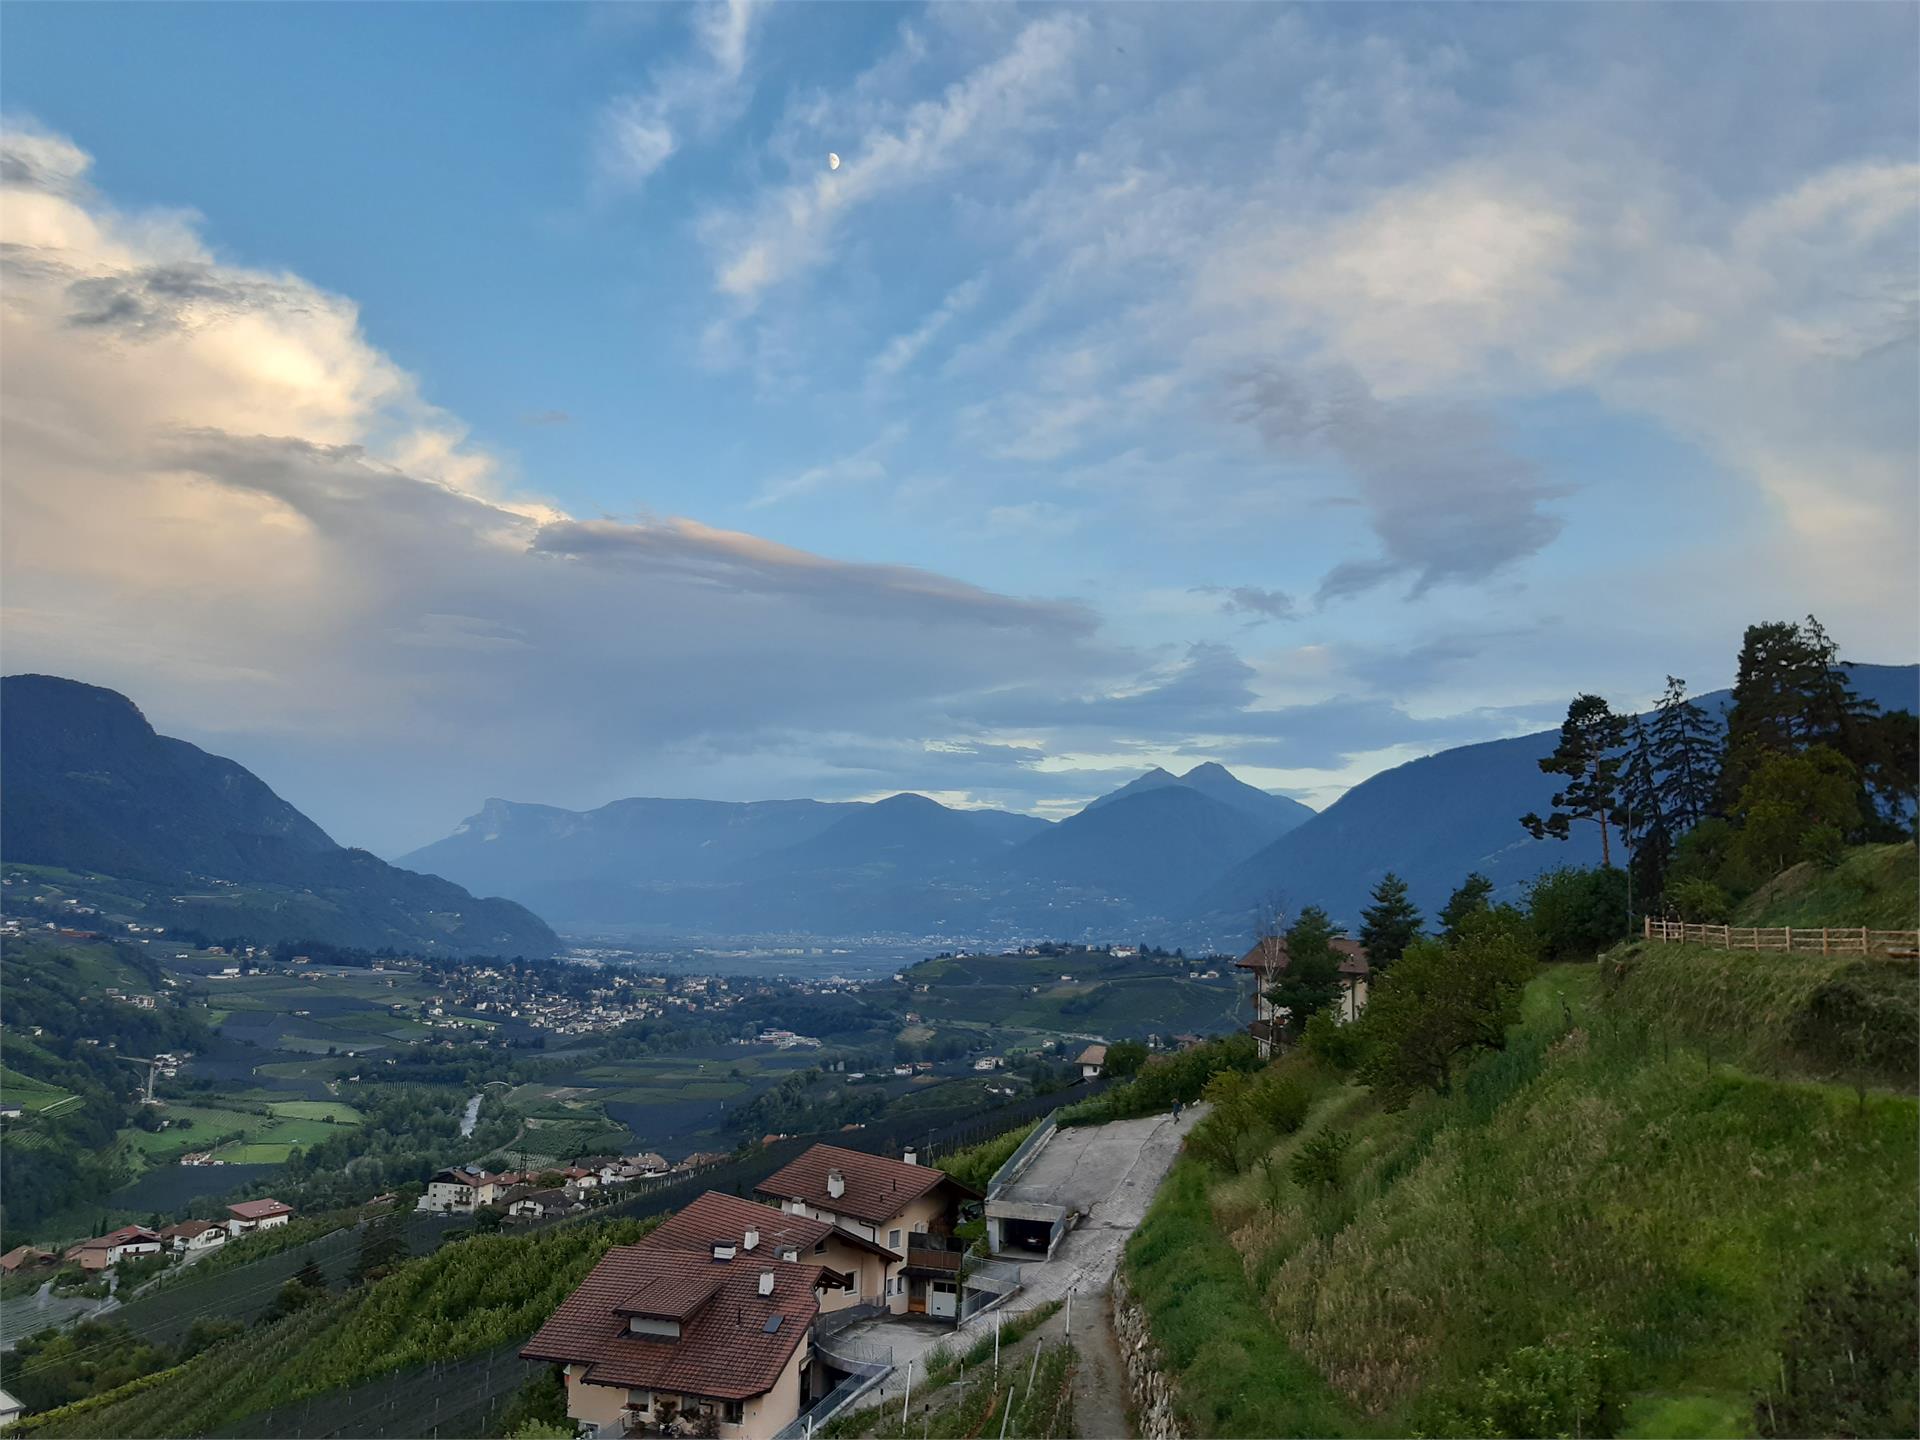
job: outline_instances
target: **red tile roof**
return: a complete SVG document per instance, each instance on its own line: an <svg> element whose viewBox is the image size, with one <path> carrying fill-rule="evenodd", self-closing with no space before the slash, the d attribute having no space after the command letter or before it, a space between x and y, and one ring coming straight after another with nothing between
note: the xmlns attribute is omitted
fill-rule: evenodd
<svg viewBox="0 0 1920 1440"><path fill-rule="evenodd" d="M1259 941L1236 963L1236 967L1259 971L1284 971L1290 962L1284 937L1268 937ZM1366 950L1356 942L1343 938L1335 938L1329 943L1332 949L1340 958L1338 973L1351 976L1365 976L1371 972Z"/></svg>
<svg viewBox="0 0 1920 1440"><path fill-rule="evenodd" d="M284 1214L292 1215L293 1207L277 1200L269 1198L265 1199L240 1202L227 1206L229 1213L240 1220L259 1220Z"/></svg>
<svg viewBox="0 0 1920 1440"><path fill-rule="evenodd" d="M740 1261L775 1256L781 1247L793 1247L803 1259L811 1255L814 1246L834 1236L854 1247L897 1261L902 1257L878 1243L810 1217L790 1214L764 1204L709 1190L662 1223L649 1237L651 1241L709 1255L715 1240L743 1245L745 1229L756 1228L761 1238L755 1251L738 1250Z"/></svg>
<svg viewBox="0 0 1920 1440"><path fill-rule="evenodd" d="M196 1219L183 1222L163 1228L159 1233L160 1239L167 1240L178 1238L192 1239L210 1230L223 1229L217 1222Z"/></svg>
<svg viewBox="0 0 1920 1440"><path fill-rule="evenodd" d="M978 1193L931 1166L915 1165L826 1144L816 1144L759 1185L758 1193L785 1199L801 1199L816 1207L878 1225L890 1220L911 1202L945 1183L962 1195L978 1198ZM828 1192L828 1173L838 1169L846 1180L843 1194L836 1198Z"/></svg>
<svg viewBox="0 0 1920 1440"><path fill-rule="evenodd" d="M705 1256L648 1240L643 1244L612 1248L520 1353L527 1359L588 1366L583 1378L594 1384L744 1400L770 1390L801 1344L819 1310L815 1292L825 1273L818 1266L786 1263L718 1265ZM690 1295L702 1284L713 1284L711 1295L682 1318L679 1338L631 1334L623 1311L635 1296L651 1292ZM758 1294L759 1275L769 1269L776 1278L771 1296Z"/></svg>
<svg viewBox="0 0 1920 1440"><path fill-rule="evenodd" d="M614 1313L624 1316L636 1316L685 1321L711 1299L721 1286L726 1274L725 1268L714 1267L689 1273L665 1268L642 1279L634 1291L614 1307Z"/></svg>

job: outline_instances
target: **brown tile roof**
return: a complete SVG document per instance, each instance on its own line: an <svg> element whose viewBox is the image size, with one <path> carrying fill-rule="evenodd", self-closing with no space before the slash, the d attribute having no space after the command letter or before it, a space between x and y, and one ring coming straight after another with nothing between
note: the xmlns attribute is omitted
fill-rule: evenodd
<svg viewBox="0 0 1920 1440"><path fill-rule="evenodd" d="M265 1199L240 1202L227 1206L229 1213L241 1220L259 1220L285 1214L289 1215L293 1213L293 1207L277 1200L269 1198Z"/></svg>
<svg viewBox="0 0 1920 1440"><path fill-rule="evenodd" d="M217 1222L206 1220L188 1220L162 1229L159 1233L160 1239L167 1240L178 1238L192 1239L210 1230L223 1229Z"/></svg>
<svg viewBox="0 0 1920 1440"><path fill-rule="evenodd" d="M1259 971L1285 971L1289 961L1285 939L1281 937L1266 937L1259 941L1236 963L1236 967ZM1330 943L1334 952L1341 957L1338 967L1339 974L1352 976L1364 976L1371 973L1366 950L1356 942L1345 938L1335 938Z"/></svg>
<svg viewBox="0 0 1920 1440"><path fill-rule="evenodd" d="M650 1240L710 1256L712 1243L719 1239L742 1245L746 1228L757 1229L762 1239L755 1251L738 1250L740 1261L776 1255L781 1246L795 1248L803 1259L811 1255L814 1246L833 1236L854 1247L896 1261L903 1257L880 1244L810 1217L790 1214L765 1204L709 1190L663 1222L650 1236Z"/></svg>
<svg viewBox="0 0 1920 1440"><path fill-rule="evenodd" d="M744 1400L771 1388L802 1343L820 1308L814 1292L824 1277L819 1266L786 1263L717 1265L703 1256L649 1240L610 1250L520 1353L527 1359L588 1366L583 1378L594 1384ZM679 1338L631 1335L621 1309L642 1293L691 1295L702 1283L714 1286L707 1298L682 1319ZM757 1293L761 1271L770 1270L776 1278L771 1296Z"/></svg>
<svg viewBox="0 0 1920 1440"><path fill-rule="evenodd" d="M669 1268L650 1273L642 1279L635 1290L614 1306L614 1313L624 1316L636 1316L685 1321L709 1301L720 1288L727 1272L722 1265L689 1272Z"/></svg>
<svg viewBox="0 0 1920 1440"><path fill-rule="evenodd" d="M1106 1060L1107 1046L1103 1044L1090 1044L1080 1055L1075 1063L1083 1065L1104 1065Z"/></svg>
<svg viewBox="0 0 1920 1440"><path fill-rule="evenodd" d="M909 1203L945 1183L962 1195L978 1198L978 1193L931 1166L915 1165L826 1144L816 1144L757 1186L758 1193L785 1199L798 1198L820 1208L878 1225L894 1217ZM828 1191L828 1171L838 1169L845 1179L845 1192L835 1199Z"/></svg>

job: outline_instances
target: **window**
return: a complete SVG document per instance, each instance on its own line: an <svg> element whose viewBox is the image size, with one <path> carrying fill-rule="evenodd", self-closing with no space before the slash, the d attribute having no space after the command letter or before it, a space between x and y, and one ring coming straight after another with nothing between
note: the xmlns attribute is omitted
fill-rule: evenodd
<svg viewBox="0 0 1920 1440"><path fill-rule="evenodd" d="M896 1250L900 1249L902 1233L900 1229L896 1228L889 1231L889 1248Z"/></svg>
<svg viewBox="0 0 1920 1440"><path fill-rule="evenodd" d="M744 1400L728 1400L723 1402L722 1413L724 1422L731 1425L738 1425L744 1422Z"/></svg>
<svg viewBox="0 0 1920 1440"><path fill-rule="evenodd" d="M824 1254L827 1248L827 1241L823 1237L813 1248L813 1253L818 1254Z"/></svg>

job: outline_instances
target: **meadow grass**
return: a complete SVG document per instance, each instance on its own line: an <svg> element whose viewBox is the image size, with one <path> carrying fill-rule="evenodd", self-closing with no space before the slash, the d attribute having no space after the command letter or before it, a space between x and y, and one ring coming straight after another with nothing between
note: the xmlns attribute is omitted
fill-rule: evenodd
<svg viewBox="0 0 1920 1440"><path fill-rule="evenodd" d="M1780 1337L1816 1272L1876 1262L1914 1238L1913 1177L1920 1164L1920 1108L1904 1095L1775 1077L1726 1063L1769 1048L1751 1032L1790 1027L1812 980L1708 964L1691 1001L1667 990L1687 977L1620 979L1601 966L1547 968L1529 989L1505 1050L1480 1057L1451 1089L1390 1112L1362 1087L1330 1081L1298 1054L1277 1063L1316 1091L1306 1123L1291 1137L1255 1136L1249 1163L1234 1176L1181 1159L1127 1250L1127 1274L1179 1381L1179 1405L1194 1434L1456 1433L1484 1387L1484 1378L1543 1354L1604 1353L1619 1359L1610 1412L1620 1433L1710 1435L1751 1432L1756 1394L1776 1377ZM1338 1186L1306 1188L1289 1173L1293 1152L1325 1128L1351 1137ZM1692 1016L1723 1035L1717 1053L1664 1039L1644 1018L1653 1010ZM1653 947L1680 965L1680 947Z"/></svg>
<svg viewBox="0 0 1920 1440"><path fill-rule="evenodd" d="M1827 926L1895 930L1920 928L1920 857L1914 843L1862 846L1849 849L1831 869L1804 862L1781 873L1741 904L1733 921L1738 925L1816 927Z"/></svg>

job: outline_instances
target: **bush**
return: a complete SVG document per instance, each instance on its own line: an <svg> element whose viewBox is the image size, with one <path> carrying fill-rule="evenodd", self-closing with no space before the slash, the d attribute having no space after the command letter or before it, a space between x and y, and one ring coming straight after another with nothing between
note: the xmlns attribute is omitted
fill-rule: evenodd
<svg viewBox="0 0 1920 1440"><path fill-rule="evenodd" d="M1538 876L1529 888L1529 914L1543 960L1588 959L1625 937L1627 929L1627 878L1625 872L1614 867L1591 869L1560 868Z"/></svg>
<svg viewBox="0 0 1920 1440"><path fill-rule="evenodd" d="M1801 842L1800 859L1814 863L1822 869L1837 869L1846 848L1846 837L1837 825L1822 823L1809 828Z"/></svg>
<svg viewBox="0 0 1920 1440"><path fill-rule="evenodd" d="M1697 924L1726 924L1732 915L1732 900L1720 886L1707 879L1695 877L1681 880L1668 886L1665 898L1668 904L1683 922Z"/></svg>
<svg viewBox="0 0 1920 1440"><path fill-rule="evenodd" d="M1920 1434L1915 1337L1920 1331L1920 1306L1915 1303L1920 1274L1912 1249L1903 1247L1886 1265L1823 1278L1811 1285L1781 1344L1780 1385L1763 1393L1755 1403L1755 1429L1764 1436L1835 1435L1871 1436Z"/></svg>
<svg viewBox="0 0 1920 1440"><path fill-rule="evenodd" d="M1253 1038L1242 1030L1178 1053L1151 1058L1134 1079L1060 1113L1060 1125L1097 1124L1170 1110L1174 1102L1191 1103L1199 1098L1213 1076L1223 1071L1251 1072L1261 1066Z"/></svg>
<svg viewBox="0 0 1920 1440"><path fill-rule="evenodd" d="M1598 1436L1614 1434L1620 1413L1622 1361L1621 1351L1596 1339L1568 1343L1525 1347L1514 1351L1505 1362L1486 1372L1463 1400L1441 1406L1433 1428L1441 1434L1481 1437Z"/></svg>
<svg viewBox="0 0 1920 1440"><path fill-rule="evenodd" d="M1297 1184L1312 1189L1336 1189L1342 1181L1345 1157L1351 1146L1351 1136L1345 1131L1323 1130L1304 1141L1290 1160L1290 1173Z"/></svg>
<svg viewBox="0 0 1920 1440"><path fill-rule="evenodd" d="M1310 1053L1336 1071L1349 1072L1360 1066L1365 1054L1364 1030L1355 1025L1343 1023L1332 1008L1315 1013L1310 1017L1304 1030L1303 1044Z"/></svg>
<svg viewBox="0 0 1920 1440"><path fill-rule="evenodd" d="M1255 1116L1280 1136L1295 1133L1304 1121L1312 1103L1312 1096L1307 1087L1296 1078L1266 1072L1252 1087L1250 1102Z"/></svg>

